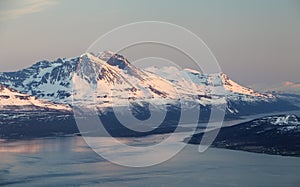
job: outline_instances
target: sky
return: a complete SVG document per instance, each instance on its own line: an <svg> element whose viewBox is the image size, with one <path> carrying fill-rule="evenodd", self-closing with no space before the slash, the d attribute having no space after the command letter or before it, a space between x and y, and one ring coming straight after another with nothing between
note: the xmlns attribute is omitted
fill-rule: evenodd
<svg viewBox="0 0 300 187"><path fill-rule="evenodd" d="M250 1L236 0L214 0L210 1L194 0L183 1L179 0L118 0L103 1L92 0L88 1L72 0L26 0L22 1L10 0L0 0L0 71L14 71L27 67L40 60L54 60L60 57L74 57L84 53L89 46L100 36L117 27L137 21L161 21L168 22L185 27L201 38L211 50L218 60L223 72L229 75L234 80L244 85L267 84L276 84L280 82L287 82L300 83L300 1L296 0L254 0Z"/></svg>

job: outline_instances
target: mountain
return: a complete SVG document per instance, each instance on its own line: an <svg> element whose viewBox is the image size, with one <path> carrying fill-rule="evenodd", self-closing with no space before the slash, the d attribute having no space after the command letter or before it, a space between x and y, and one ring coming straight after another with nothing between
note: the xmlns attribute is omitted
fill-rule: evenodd
<svg viewBox="0 0 300 187"><path fill-rule="evenodd" d="M287 114L285 115L281 115L269 116L257 119L251 121L228 127L221 128L217 136L212 145L219 148L223 148L253 152L272 154L279 155L296 156L300 156L300 118L295 115L291 114ZM203 136L203 133L200 133L193 136L190 140L186 139L189 143L194 144L199 144ZM213 131L206 132L206 136L213 135Z"/></svg>
<svg viewBox="0 0 300 187"><path fill-rule="evenodd" d="M151 105L159 110L165 103L174 106L178 106L180 99L185 108L190 108L200 105L205 108L209 108L212 105L220 105L228 102L227 113L234 115L246 115L261 112L266 112L295 109L293 105L285 101L279 99L270 94L263 94L256 92L249 88L244 87L231 80L228 76L223 73L213 74L203 74L197 71L189 69L179 70L174 67L167 67L161 68L151 67L144 70L138 68L132 65L126 58L121 55L110 52L104 52L96 54L90 53L85 53L78 57L58 59L52 62L46 61L39 62L28 68L14 72L6 72L0 73L0 83L16 90L22 93L34 96L38 98L57 103L74 105L88 108L96 107L102 110L115 106L127 106L128 102L137 110L144 109L143 112Z"/></svg>

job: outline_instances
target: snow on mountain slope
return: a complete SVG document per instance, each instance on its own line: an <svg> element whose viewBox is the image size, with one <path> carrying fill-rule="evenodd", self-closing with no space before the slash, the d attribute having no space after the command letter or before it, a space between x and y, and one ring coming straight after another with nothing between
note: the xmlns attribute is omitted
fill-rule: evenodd
<svg viewBox="0 0 300 187"><path fill-rule="evenodd" d="M74 96L75 100L81 102L80 99L84 98L85 102L85 106L93 105L95 101L97 103L97 107L101 108L110 106L112 104L115 106L127 106L127 101L138 102L143 102L147 101L153 104L159 105L168 100L170 101L176 98L173 86L167 81L158 76L143 71L136 68L127 62L127 60L119 60L124 57L117 55L111 56L109 61L106 62L90 53L81 55L76 72L74 73L73 82ZM85 96L78 95L87 92ZM89 95L95 93L95 95Z"/></svg>
<svg viewBox="0 0 300 187"><path fill-rule="evenodd" d="M189 69L180 70L174 67L167 67L159 68L155 67L147 68L147 71L158 74L163 77L172 82L178 87L179 87L183 94L195 94L194 91L196 90L198 94L203 95L207 95L208 97L219 96L226 96L229 100L250 101L248 102L259 100L263 100L265 101L275 99L271 94L267 95L262 94L255 91L249 88L244 87L231 80L227 75L223 73L213 74L204 74L199 72L195 70ZM193 87L194 89L189 89Z"/></svg>
<svg viewBox="0 0 300 187"><path fill-rule="evenodd" d="M26 95L27 94L22 94L16 91L6 87L2 85L0 85L0 110L15 108L13 109L18 108L18 110L26 110L31 109L29 110L39 109L58 110L62 110L67 111L71 110L69 106L67 105L55 104L43 101L40 100L32 96Z"/></svg>
<svg viewBox="0 0 300 187"><path fill-rule="evenodd" d="M27 94L41 98L51 101L61 103L65 103L71 95L71 88L72 72L74 72L79 58L75 58L71 59L58 59L54 62L44 61L39 62L28 68L19 71L13 72L8 72L0 73L0 83L23 93Z"/></svg>
<svg viewBox="0 0 300 187"><path fill-rule="evenodd" d="M241 94L255 97L266 98L272 98L273 96L271 94L267 95L262 94L255 91L249 88L244 87L231 80L226 74L222 73L220 75L224 86L226 90L231 92Z"/></svg>

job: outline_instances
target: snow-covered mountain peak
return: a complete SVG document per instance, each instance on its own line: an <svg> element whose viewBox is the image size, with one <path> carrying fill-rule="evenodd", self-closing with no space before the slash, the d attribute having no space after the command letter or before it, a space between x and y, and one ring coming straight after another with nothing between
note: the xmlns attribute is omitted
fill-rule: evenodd
<svg viewBox="0 0 300 187"><path fill-rule="evenodd" d="M109 68L117 67L119 69L124 70L125 73L135 73L136 75L137 68L132 65L125 57L119 54L114 53L110 51L104 51L106 52L101 52L97 54L89 53L85 53L80 56L81 61L83 61L88 62L86 61L96 62L102 66L107 66L104 64L106 64L112 67Z"/></svg>
<svg viewBox="0 0 300 187"><path fill-rule="evenodd" d="M96 62L100 62L98 61L103 62L99 60L102 60L100 59L95 55L92 53L87 52L80 55L80 60L86 62L91 61Z"/></svg>
<svg viewBox="0 0 300 187"><path fill-rule="evenodd" d="M85 80L90 84L97 85L98 81L102 80L108 83L114 84L118 82L120 83L124 81L121 75L120 77L121 71L121 70L116 67L110 65L101 59L91 53L83 53L85 54L81 55L77 66L75 71L81 78Z"/></svg>
<svg viewBox="0 0 300 187"><path fill-rule="evenodd" d="M112 66L116 66L120 69L132 69L132 66L127 59L123 56L119 54L108 51L105 52L104 52L99 56L97 57L104 61L108 63L108 64Z"/></svg>
<svg viewBox="0 0 300 187"><path fill-rule="evenodd" d="M96 104L98 108L103 108L111 106L113 104L119 106L124 106L129 100L135 102L149 102L152 104L160 104L167 100L173 100L170 102L176 101L176 92L170 82L154 74L149 73L137 68L129 63L123 56L114 54L112 58L107 62L101 59L96 55L89 53L81 55L73 79L73 87L75 95L74 96L76 100L84 100L89 103L87 105L92 107ZM85 96L83 98L81 93L88 91L88 87L92 88L92 92L96 94L96 99L94 100ZM124 68L120 67L120 64L113 64L109 62L113 58L114 62L119 61L127 64ZM77 104L82 105L78 101Z"/></svg>

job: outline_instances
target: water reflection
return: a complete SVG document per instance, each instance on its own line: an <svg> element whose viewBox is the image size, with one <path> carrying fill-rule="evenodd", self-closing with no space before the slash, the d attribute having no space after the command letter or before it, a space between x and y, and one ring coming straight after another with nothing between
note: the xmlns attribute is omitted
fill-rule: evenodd
<svg viewBox="0 0 300 187"><path fill-rule="evenodd" d="M32 153L49 152L70 151L79 152L88 151L86 144L82 138L72 137L55 137L53 138L43 138L39 139L21 140L1 140L0 143L0 153Z"/></svg>
<svg viewBox="0 0 300 187"><path fill-rule="evenodd" d="M6 145L4 146L0 145L0 153L36 153L41 151L41 147L40 144L25 144L23 145Z"/></svg>

